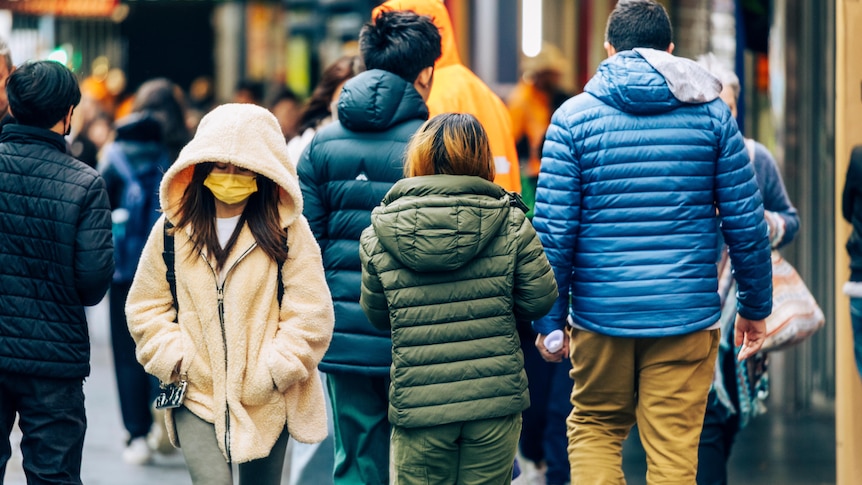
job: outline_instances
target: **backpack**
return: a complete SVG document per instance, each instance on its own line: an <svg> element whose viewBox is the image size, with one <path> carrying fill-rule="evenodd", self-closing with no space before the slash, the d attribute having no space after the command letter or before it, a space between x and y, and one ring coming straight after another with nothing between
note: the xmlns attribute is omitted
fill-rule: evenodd
<svg viewBox="0 0 862 485"><path fill-rule="evenodd" d="M159 158L141 166L133 168L122 148L116 142L106 148L106 155L109 165L115 169L123 183L119 206L112 213L115 269L113 280L117 282L130 282L133 278L144 246L151 230L160 216L158 191L163 175L169 164L169 157L166 149L160 153Z"/></svg>

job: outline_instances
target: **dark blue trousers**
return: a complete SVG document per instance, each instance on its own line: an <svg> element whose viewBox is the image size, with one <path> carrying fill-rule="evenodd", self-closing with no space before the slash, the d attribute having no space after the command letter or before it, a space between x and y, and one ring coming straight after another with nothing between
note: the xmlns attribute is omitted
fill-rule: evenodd
<svg viewBox="0 0 862 485"><path fill-rule="evenodd" d="M21 450L23 458L23 466L28 485L81 485L80 475L83 445L87 423L84 405L83 378L61 379L7 373L2 372L0 376L0 425L4 438L0 440L0 484L5 476L6 465L12 454L9 438L17 414L19 427L22 432Z"/></svg>
<svg viewBox="0 0 862 485"><path fill-rule="evenodd" d="M113 283L109 295L111 339L115 372L122 420L130 439L146 436L152 424L151 405L158 392L158 380L145 372L143 367L137 360L135 354L135 344L128 329L124 307L132 283Z"/></svg>
<svg viewBox="0 0 862 485"><path fill-rule="evenodd" d="M519 447L522 455L527 459L535 463L545 462L547 468L545 473L546 483L550 485L567 483L570 479L570 469L567 448L568 444L566 420L572 410L571 397L573 382L569 375L571 368L571 362L568 358L559 363L551 363L544 361L535 346L536 335L529 326L529 322L519 322L519 334L529 383L530 407L522 413L523 420Z"/></svg>

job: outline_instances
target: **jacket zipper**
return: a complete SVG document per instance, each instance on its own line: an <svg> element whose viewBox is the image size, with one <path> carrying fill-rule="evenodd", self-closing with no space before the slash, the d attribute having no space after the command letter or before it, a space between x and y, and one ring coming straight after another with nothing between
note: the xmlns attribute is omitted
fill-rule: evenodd
<svg viewBox="0 0 862 485"><path fill-rule="evenodd" d="M237 259L225 273L225 280L219 284L218 279L218 275L208 260L204 258L211 270L217 283L218 307L219 320L222 338L224 356L225 386L225 431L224 444L228 463L232 462L230 447L230 407L227 398L228 360L228 349L224 316L224 288L229 274L239 262L257 246L256 242L237 258Z"/></svg>

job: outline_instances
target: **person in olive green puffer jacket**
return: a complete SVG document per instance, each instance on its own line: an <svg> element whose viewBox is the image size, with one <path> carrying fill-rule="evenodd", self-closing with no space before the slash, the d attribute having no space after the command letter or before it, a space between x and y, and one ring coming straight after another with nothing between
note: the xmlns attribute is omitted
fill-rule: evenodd
<svg viewBox="0 0 862 485"><path fill-rule="evenodd" d="M442 114L425 123L408 144L405 178L395 184L372 214L372 225L363 232L360 242L360 257L363 268L360 304L373 325L392 332L392 361L389 412L396 483L510 483L521 426L521 412L530 404L515 318L531 320L545 315L558 295L554 275L520 198L493 183L494 167L484 128L471 114Z"/></svg>

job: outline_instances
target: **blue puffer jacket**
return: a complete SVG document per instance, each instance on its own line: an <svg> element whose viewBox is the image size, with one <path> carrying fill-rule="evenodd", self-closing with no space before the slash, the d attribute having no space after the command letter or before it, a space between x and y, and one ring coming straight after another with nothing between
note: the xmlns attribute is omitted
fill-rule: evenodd
<svg viewBox="0 0 862 485"><path fill-rule="evenodd" d="M720 313L716 264L719 228L728 244L739 289L739 314L750 319L763 319L771 313L771 271L770 252L761 199L743 139L726 105L717 97L722 85L694 62L648 48L618 53L603 62L583 93L569 100L554 114L544 145L534 222L555 273L561 296L548 316L534 323L534 329L543 334L564 326L568 314L576 327L615 337L657 337L684 334L709 327L718 321Z"/></svg>
<svg viewBox="0 0 862 485"><path fill-rule="evenodd" d="M359 304L361 284L361 265L359 255L359 242L362 231L371 224L371 214L395 182L403 178L403 160L407 142L428 116L426 104L413 86L396 75L383 70L368 70L347 81L338 101L338 120L318 131L302 156L297 167L304 203L303 212L320 246L327 280L333 299L335 314L335 329L330 346L318 368L329 373L352 373L381 376L388 375L391 362L390 331L376 329L369 322Z"/></svg>

